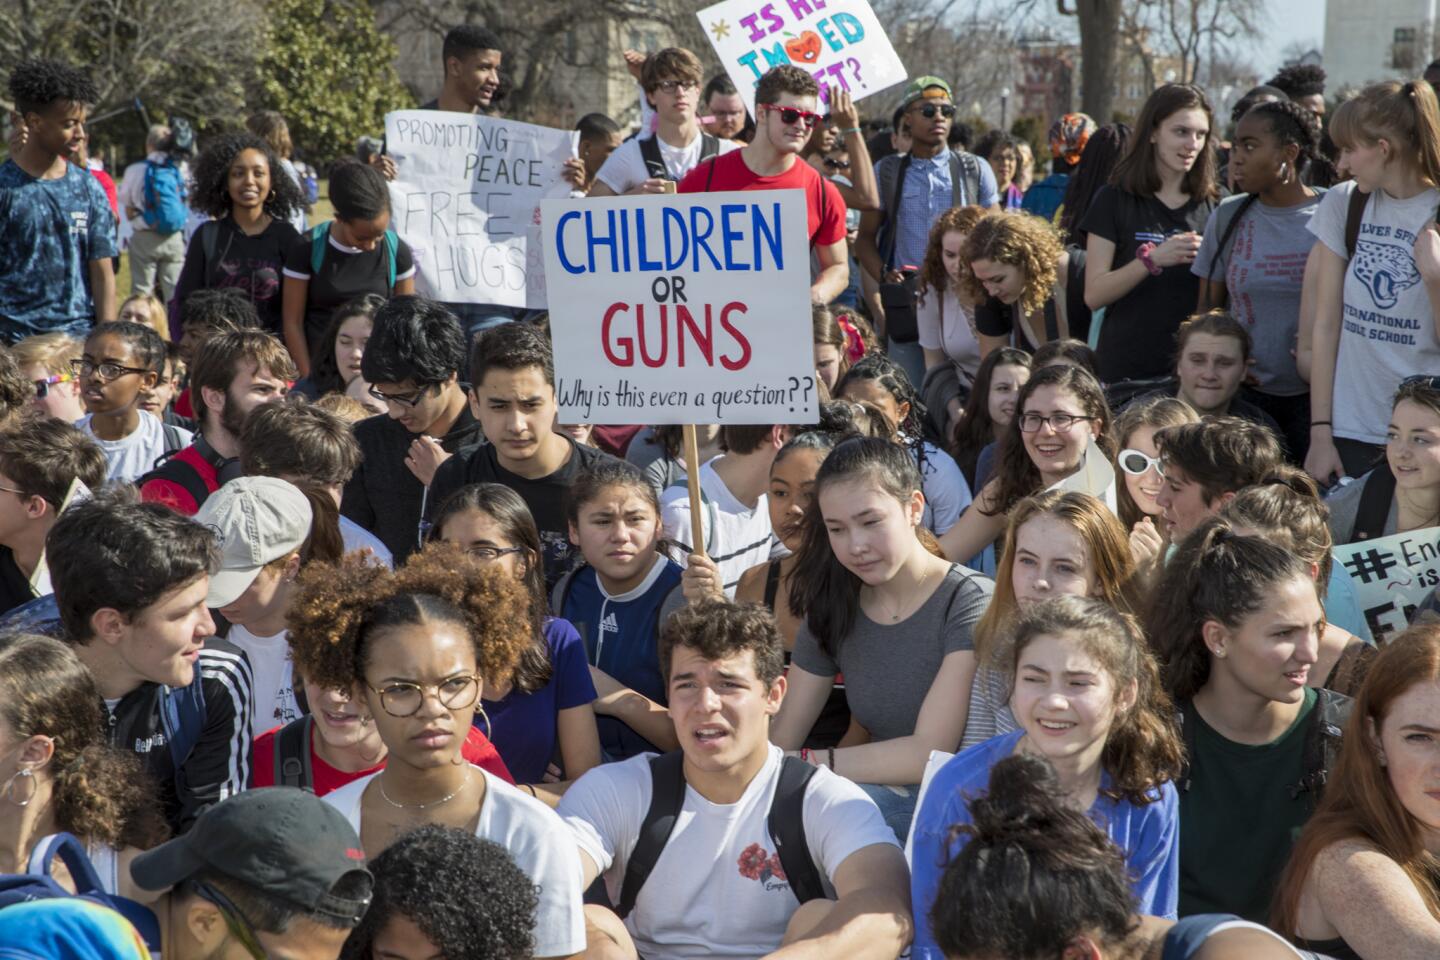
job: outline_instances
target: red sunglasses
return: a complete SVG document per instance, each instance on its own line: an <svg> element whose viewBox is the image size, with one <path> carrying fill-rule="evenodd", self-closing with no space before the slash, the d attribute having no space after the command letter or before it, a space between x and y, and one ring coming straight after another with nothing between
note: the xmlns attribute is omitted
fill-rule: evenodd
<svg viewBox="0 0 1440 960"><path fill-rule="evenodd" d="M772 111L778 111L783 123L789 125L802 121L806 129L814 129L816 125L822 122L824 118L820 114L791 107L784 107L771 104L758 104L758 106Z"/></svg>

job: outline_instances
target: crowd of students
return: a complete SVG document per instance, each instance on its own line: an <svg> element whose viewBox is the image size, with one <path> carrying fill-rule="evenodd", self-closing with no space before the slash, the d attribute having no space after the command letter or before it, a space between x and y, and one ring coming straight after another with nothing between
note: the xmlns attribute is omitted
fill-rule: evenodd
<svg viewBox="0 0 1440 960"><path fill-rule="evenodd" d="M645 109L635 137L601 115L585 116L566 175L577 196L796 188L806 196L813 267L810 324L822 401L813 424L702 427L695 463L671 426L559 424L548 319L492 304L442 304L413 293L424 268L391 226L384 147L331 170L332 220L305 230L306 193L278 116L200 143L183 196L204 222L187 240L145 206L164 177L151 168L128 191L160 289L115 304L111 203L77 158L96 91L81 71L53 60L21 63L8 80L20 119L0 193L0 615L0 954L29 958L808 958L1426 958L1440 955L1440 631L1432 598L1387 638L1333 547L1440 526L1440 107L1428 82L1377 83L1324 115L1323 74L1290 69L1237 104L1223 168L1213 107L1198 87L1162 85L1130 128L1068 113L1051 128L1052 173L1035 183L1025 144L999 131L964 150L949 83L929 75L908 83L886 134L865 140L855 104L785 65L759 79L753 118L724 74L705 83L699 57L676 48L626 57ZM504 47L482 27L447 34L438 110L500 111ZM147 164L170 165L174 144L157 138Z"/></svg>

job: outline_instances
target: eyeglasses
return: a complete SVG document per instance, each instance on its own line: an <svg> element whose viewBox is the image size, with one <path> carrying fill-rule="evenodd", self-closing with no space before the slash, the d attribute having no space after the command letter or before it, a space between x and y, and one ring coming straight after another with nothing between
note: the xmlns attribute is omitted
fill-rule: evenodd
<svg viewBox="0 0 1440 960"><path fill-rule="evenodd" d="M484 562L490 562L498 559L503 556L516 553L522 553L527 549L521 546L500 547L476 544L465 548L466 554Z"/></svg>
<svg viewBox="0 0 1440 960"><path fill-rule="evenodd" d="M395 395L385 394L373 386L368 388L368 394L383 403L414 407L434 388L435 384L427 384L414 393L406 395Z"/></svg>
<svg viewBox="0 0 1440 960"><path fill-rule="evenodd" d="M71 369L76 376L97 378L102 381L107 382L115 380L122 376L130 374L143 374L153 372L145 368L128 367L108 361L97 364L92 361L81 358L71 360Z"/></svg>
<svg viewBox="0 0 1440 960"><path fill-rule="evenodd" d="M952 104L939 104L927 103L920 107L917 112L928 119L934 118L938 112L940 116L949 119L954 117L956 113L956 107Z"/></svg>
<svg viewBox="0 0 1440 960"><path fill-rule="evenodd" d="M698 90L700 85L697 81L669 79L671 80L663 80L656 83L655 89L669 94L673 94L681 90Z"/></svg>
<svg viewBox="0 0 1440 960"><path fill-rule="evenodd" d="M36 392L36 398L43 399L48 397L49 387L60 383L71 382L76 378L73 374L59 374L43 379L38 379L33 381Z"/></svg>
<svg viewBox="0 0 1440 960"><path fill-rule="evenodd" d="M1138 450L1132 448L1128 448L1120 452L1118 459L1118 464L1125 473L1135 476L1142 476L1149 470L1153 468L1159 476L1164 477L1163 461L1158 458L1153 458Z"/></svg>
<svg viewBox="0 0 1440 960"><path fill-rule="evenodd" d="M1029 433L1038 432L1043 424L1048 423L1056 433L1068 433L1076 422L1095 420L1099 418L1088 416L1079 416L1060 413L1047 416L1032 413L1023 414L1018 418L1020 431Z"/></svg>
<svg viewBox="0 0 1440 960"><path fill-rule="evenodd" d="M803 122L806 129L814 129L816 125L822 122L823 118L820 114L791 107L783 107L772 104L759 104L758 106L773 111L777 111L783 123L787 125Z"/></svg>
<svg viewBox="0 0 1440 960"><path fill-rule="evenodd" d="M844 161L828 157L823 160L824 165L827 169L838 170L848 170L851 166L850 161Z"/></svg>
<svg viewBox="0 0 1440 960"><path fill-rule="evenodd" d="M260 943L253 926L245 915L227 896L211 885L197 880L194 884L196 893L216 906L219 910L231 935L254 960L268 960L268 953Z"/></svg>
<svg viewBox="0 0 1440 960"><path fill-rule="evenodd" d="M0 485L0 491L13 493L22 497L29 496L29 492L18 488Z"/></svg>
<svg viewBox="0 0 1440 960"><path fill-rule="evenodd" d="M419 684L399 681L391 682L382 687L375 687L366 682L366 686L380 698L382 708L390 715L397 718L411 717L420 710L428 693L432 690L443 707L456 710L469 708L477 702L481 688L479 675L463 675L446 679L436 684Z"/></svg>

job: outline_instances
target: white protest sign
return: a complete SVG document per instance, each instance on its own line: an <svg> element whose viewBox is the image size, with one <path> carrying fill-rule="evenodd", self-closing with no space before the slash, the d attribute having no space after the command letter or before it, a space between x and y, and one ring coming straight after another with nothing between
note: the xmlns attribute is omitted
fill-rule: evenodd
<svg viewBox="0 0 1440 960"><path fill-rule="evenodd" d="M1377 640L1404 629L1417 606L1428 598L1440 582L1440 526L1335 547L1332 552L1335 563L1342 564L1351 577L1359 604Z"/></svg>
<svg viewBox="0 0 1440 960"><path fill-rule="evenodd" d="M541 199L568 196L572 186L560 178L564 161L572 155L571 132L485 116L428 110L396 111L386 115L386 150L397 166L397 178L390 186L393 227L412 249L417 267L417 291L441 302L490 304L538 309L546 307L543 262L538 246Z"/></svg>
<svg viewBox="0 0 1440 960"><path fill-rule="evenodd" d="M755 113L755 85L763 74L776 65L792 65L810 72L820 85L823 103L828 87L846 89L856 101L907 80L907 72L867 0L723 0L696 13L718 57L751 111Z"/></svg>
<svg viewBox="0 0 1440 960"><path fill-rule="evenodd" d="M1091 437L1080 470L1047 488L1047 491L1072 492L1085 493L1102 501L1110 511L1118 516L1114 470L1104 452Z"/></svg>
<svg viewBox="0 0 1440 960"><path fill-rule="evenodd" d="M567 423L730 424L811 423L817 415L810 302L810 256L805 196L799 189L543 201L544 252L560 421Z"/></svg>

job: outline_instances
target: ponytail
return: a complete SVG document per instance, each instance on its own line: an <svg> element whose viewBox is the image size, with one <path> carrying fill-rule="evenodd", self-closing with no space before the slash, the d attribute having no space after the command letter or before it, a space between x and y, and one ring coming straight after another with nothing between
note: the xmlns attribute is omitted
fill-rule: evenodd
<svg viewBox="0 0 1440 960"><path fill-rule="evenodd" d="M1406 82L1403 88L1414 112L1414 144L1418 151L1418 158L1423 176L1432 187L1440 187L1440 104L1432 87L1422 80L1411 80Z"/></svg>
<svg viewBox="0 0 1440 960"><path fill-rule="evenodd" d="M1421 177L1432 187L1440 187L1440 105L1432 88L1421 80L1402 82L1392 80L1368 86L1358 95L1337 108L1330 124L1330 134L1335 143L1342 148L1373 144L1382 139L1388 140L1395 156L1401 158L1413 157Z"/></svg>

